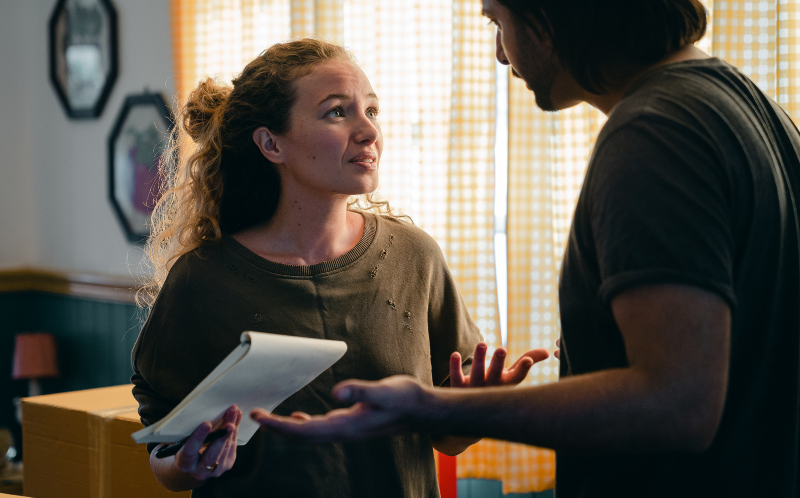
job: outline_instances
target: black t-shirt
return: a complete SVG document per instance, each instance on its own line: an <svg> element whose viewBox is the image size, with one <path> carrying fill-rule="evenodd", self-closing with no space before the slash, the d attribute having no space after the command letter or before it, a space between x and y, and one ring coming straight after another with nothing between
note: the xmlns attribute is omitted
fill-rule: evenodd
<svg viewBox="0 0 800 498"><path fill-rule="evenodd" d="M622 291L642 285L668 283L691 285L716 293L730 305L733 316L728 390L721 424L710 449L701 453L663 453L609 456L557 455L557 498L609 496L622 497L799 496L798 463L800 412L800 283L797 212L800 136L786 115L735 68L717 58L682 62L657 69L641 78L612 112L598 139L577 207L561 273L560 299L563 334L561 372L562 377L627 366L623 340L611 312L610 301Z"/></svg>

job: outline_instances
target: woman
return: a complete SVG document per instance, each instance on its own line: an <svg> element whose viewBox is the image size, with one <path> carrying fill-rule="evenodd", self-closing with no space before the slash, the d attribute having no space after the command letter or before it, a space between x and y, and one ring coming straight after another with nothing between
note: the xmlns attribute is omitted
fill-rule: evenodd
<svg viewBox="0 0 800 498"><path fill-rule="evenodd" d="M134 390L143 424L150 425L164 416L238 344L240 332L251 330L346 341L349 350L340 361L278 407L274 413L325 413L339 405L331 396L332 385L348 377L373 380L404 373L432 385L442 385L454 370L455 383L462 384L460 353L468 357L481 339L436 243L421 230L392 216L386 204L366 200L367 211L352 210L351 196L371 193L377 187L382 138L378 120L378 100L366 77L343 47L308 39L273 46L249 64L229 88L207 80L191 94L179 120L191 143L179 147L192 153L171 180L173 185L157 208L149 252L156 267L155 280L148 289L153 308L132 353ZM204 447L203 440L212 428L208 421L199 427L176 456L157 460L150 444L152 470L161 483L171 490L195 489L193 496L301 496L438 497L431 445L450 453L460 452L471 442L448 437L432 443L430 437L418 434L381 438L354 444L304 444L260 430L247 445L236 448L236 429L243 414L232 406L221 421L229 435ZM518 383L542 352L520 360L509 373L502 374L502 358L497 357L484 377L485 344L479 347L475 358L478 364L470 385Z"/></svg>

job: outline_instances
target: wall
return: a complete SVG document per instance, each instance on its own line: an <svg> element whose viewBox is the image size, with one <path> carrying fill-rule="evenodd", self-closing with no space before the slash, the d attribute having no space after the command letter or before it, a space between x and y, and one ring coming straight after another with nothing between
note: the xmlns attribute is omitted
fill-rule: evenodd
<svg viewBox="0 0 800 498"><path fill-rule="evenodd" d="M142 250L128 243L108 201L106 141L125 97L143 90L161 91L169 102L174 94L169 24L169 2L162 0L114 0L119 20L119 76L101 116L92 120L72 120L67 118L48 78L48 22L56 1L3 0L0 10L0 168L0 256L0 269L24 266L121 275L138 274Z"/></svg>
<svg viewBox="0 0 800 498"><path fill-rule="evenodd" d="M7 47L21 48L25 45L19 41L27 39L27 29L33 17L33 3L22 0L13 0L0 6L0 94L0 234L0 266L19 266L27 264L35 257L35 238L36 226L34 217L31 121L31 117L27 103L27 68L30 63L28 51L24 49L11 50Z"/></svg>

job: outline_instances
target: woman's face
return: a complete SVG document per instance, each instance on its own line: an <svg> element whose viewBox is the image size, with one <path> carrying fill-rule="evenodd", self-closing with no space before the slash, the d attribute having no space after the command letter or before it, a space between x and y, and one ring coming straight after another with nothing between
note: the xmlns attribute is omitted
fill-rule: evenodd
<svg viewBox="0 0 800 498"><path fill-rule="evenodd" d="M372 192L377 188L379 162L382 151L382 134L377 119L379 109L378 100L366 76L357 65L345 61L330 61L315 66L311 73L300 78L294 84L298 95L291 112L290 130L282 136L274 136L275 148L281 155L278 168L281 175L282 190L298 189L307 195L346 196Z"/></svg>

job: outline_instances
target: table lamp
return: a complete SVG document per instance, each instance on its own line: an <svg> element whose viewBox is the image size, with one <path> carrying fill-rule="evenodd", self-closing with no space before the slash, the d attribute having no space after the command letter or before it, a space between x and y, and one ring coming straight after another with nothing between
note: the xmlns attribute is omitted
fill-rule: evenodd
<svg viewBox="0 0 800 498"><path fill-rule="evenodd" d="M28 379L29 385L29 396L37 396L41 394L41 390L38 379L59 376L57 361L55 342L54 338L51 334L42 332L34 333L20 333L16 335L12 379Z"/></svg>

